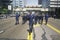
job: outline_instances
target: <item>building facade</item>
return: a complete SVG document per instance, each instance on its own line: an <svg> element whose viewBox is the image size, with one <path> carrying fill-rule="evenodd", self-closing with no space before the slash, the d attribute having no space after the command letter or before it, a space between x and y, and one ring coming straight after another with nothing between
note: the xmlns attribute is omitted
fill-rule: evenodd
<svg viewBox="0 0 60 40"><path fill-rule="evenodd" d="M0 13L2 13L3 9L9 10L8 9L8 5L11 5L12 1L13 0L0 0Z"/></svg>
<svg viewBox="0 0 60 40"><path fill-rule="evenodd" d="M50 0L50 7L60 7L60 0Z"/></svg>
<svg viewBox="0 0 60 40"><path fill-rule="evenodd" d="M56 14L59 18L60 16L60 0L50 0L50 7L51 15L52 15Z"/></svg>
<svg viewBox="0 0 60 40"><path fill-rule="evenodd" d="M38 3L39 5L42 4L42 0L38 0Z"/></svg>
<svg viewBox="0 0 60 40"><path fill-rule="evenodd" d="M38 5L42 5L42 7L49 7L49 3L50 5L49 0L38 0Z"/></svg>
<svg viewBox="0 0 60 40"><path fill-rule="evenodd" d="M2 6L8 8L8 5L11 5L12 0L1 0L2 4Z"/></svg>
<svg viewBox="0 0 60 40"><path fill-rule="evenodd" d="M13 0L13 7L24 7L24 0Z"/></svg>

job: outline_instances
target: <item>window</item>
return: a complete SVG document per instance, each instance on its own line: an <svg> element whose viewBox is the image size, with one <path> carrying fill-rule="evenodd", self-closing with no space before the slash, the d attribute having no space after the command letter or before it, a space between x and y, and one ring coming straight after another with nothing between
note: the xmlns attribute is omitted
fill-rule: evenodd
<svg viewBox="0 0 60 40"><path fill-rule="evenodd" d="M22 2L21 0L20 2Z"/></svg>

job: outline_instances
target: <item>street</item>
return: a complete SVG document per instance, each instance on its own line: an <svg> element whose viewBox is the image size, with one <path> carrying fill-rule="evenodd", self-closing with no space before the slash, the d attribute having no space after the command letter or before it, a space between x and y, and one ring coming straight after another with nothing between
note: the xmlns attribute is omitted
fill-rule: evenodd
<svg viewBox="0 0 60 40"><path fill-rule="evenodd" d="M4 19L0 19L0 40L60 40L60 19L49 18L48 23L49 24L45 25L45 20L44 20L42 25L37 23L37 24L33 26L34 28L33 32L32 32L30 36L27 30L28 28L29 30L29 26L28 22L29 24L28 20L25 24L22 25L22 18L20 16L19 20L19 24L17 25L15 25L15 17L9 17L11 18Z"/></svg>
<svg viewBox="0 0 60 40"><path fill-rule="evenodd" d="M0 0L0 40L60 40L60 0Z"/></svg>

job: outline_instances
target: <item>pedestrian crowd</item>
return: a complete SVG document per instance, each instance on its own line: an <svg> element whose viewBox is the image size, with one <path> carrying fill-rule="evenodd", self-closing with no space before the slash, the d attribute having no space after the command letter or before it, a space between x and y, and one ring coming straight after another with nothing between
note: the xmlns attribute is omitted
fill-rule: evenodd
<svg viewBox="0 0 60 40"><path fill-rule="evenodd" d="M44 16L42 12L28 12L27 14L23 14L22 19L22 24L25 24L28 20L29 22L29 30L27 31L32 32L33 26L34 23L36 25L38 23L42 25L44 17L45 19L45 24L47 24L49 16L48 13L45 13ZM19 18L20 14L16 13L16 24L15 22L16 25L19 24Z"/></svg>

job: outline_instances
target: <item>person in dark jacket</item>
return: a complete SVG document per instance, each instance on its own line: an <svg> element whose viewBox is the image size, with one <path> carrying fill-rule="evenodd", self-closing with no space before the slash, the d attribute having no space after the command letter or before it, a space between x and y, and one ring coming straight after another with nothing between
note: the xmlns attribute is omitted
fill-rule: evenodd
<svg viewBox="0 0 60 40"><path fill-rule="evenodd" d="M30 15L29 12L26 16L26 19L29 20L30 19L29 16Z"/></svg>
<svg viewBox="0 0 60 40"><path fill-rule="evenodd" d="M23 20L22 24L25 24L27 19L26 20L26 16L22 16L22 22Z"/></svg>
<svg viewBox="0 0 60 40"><path fill-rule="evenodd" d="M27 21L27 16L25 12L22 16L22 24L25 24Z"/></svg>
<svg viewBox="0 0 60 40"><path fill-rule="evenodd" d="M56 14L53 15L54 19L56 18Z"/></svg>
<svg viewBox="0 0 60 40"><path fill-rule="evenodd" d="M16 21L15 25L19 24L19 18L20 14L16 13L16 19L15 17Z"/></svg>
<svg viewBox="0 0 60 40"><path fill-rule="evenodd" d="M34 14L29 14L29 28L28 32L29 30L29 35L30 35L33 29L34 18Z"/></svg>
<svg viewBox="0 0 60 40"><path fill-rule="evenodd" d="M47 15L49 14L45 14L45 24L47 24L49 16Z"/></svg>
<svg viewBox="0 0 60 40"><path fill-rule="evenodd" d="M43 22L43 15L41 13L41 25Z"/></svg>
<svg viewBox="0 0 60 40"><path fill-rule="evenodd" d="M38 14L38 20L39 18L38 23L40 24L41 23L42 25L43 21L43 16L41 12Z"/></svg>
<svg viewBox="0 0 60 40"><path fill-rule="evenodd" d="M38 21L38 13L36 12L34 17L35 23L34 24L36 25Z"/></svg>

